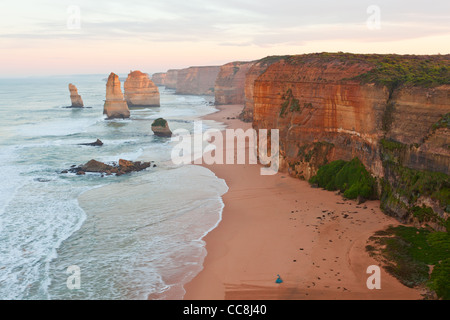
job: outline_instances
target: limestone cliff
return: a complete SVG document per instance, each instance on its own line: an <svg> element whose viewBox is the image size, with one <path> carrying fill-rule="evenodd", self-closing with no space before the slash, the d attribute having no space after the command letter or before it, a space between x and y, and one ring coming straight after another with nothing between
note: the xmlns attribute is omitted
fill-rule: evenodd
<svg viewBox="0 0 450 320"><path fill-rule="evenodd" d="M336 159L349 160L357 156L379 181L379 191L385 211L404 221L413 219L413 209L425 205L433 208L437 220L446 218L450 210L449 193L450 189L450 134L446 116L450 111L450 56L414 56L331 54L325 53L284 57L271 65L253 81L253 105L246 105L247 110L253 109L253 126L257 129L280 129L280 165L293 176L307 179L316 174L319 167ZM409 197L402 195L402 190L407 190L412 182L407 177L401 184L402 176L421 176L432 181L434 193L423 190L419 196ZM246 78L256 77L251 72L259 64L255 64Z"/></svg>
<svg viewBox="0 0 450 320"><path fill-rule="evenodd" d="M177 94L200 95L214 95L214 88L217 77L220 70L220 66L204 66L200 67L191 67L184 69L179 70L177 74L177 78L176 91Z"/></svg>
<svg viewBox="0 0 450 320"><path fill-rule="evenodd" d="M165 84L167 73L156 73L152 75L152 79L151 79L155 85L160 86L165 86Z"/></svg>
<svg viewBox="0 0 450 320"><path fill-rule="evenodd" d="M130 112L127 104L122 94L120 81L118 75L111 73L108 78L106 86L106 99L104 105L104 114L106 114L108 119L119 118L130 118Z"/></svg>
<svg viewBox="0 0 450 320"><path fill-rule="evenodd" d="M76 85L70 84L67 86L69 87L71 103L71 107L76 108L81 108L84 106L83 101L81 97L78 93Z"/></svg>
<svg viewBox="0 0 450 320"><path fill-rule="evenodd" d="M178 71L180 70L172 69L167 71L164 84L166 88L172 89L176 89L177 87Z"/></svg>
<svg viewBox="0 0 450 320"><path fill-rule="evenodd" d="M158 88L150 79L148 75L139 71L133 71L129 73L129 74L124 84L124 96L129 108L130 107L160 107L160 94Z"/></svg>
<svg viewBox="0 0 450 320"><path fill-rule="evenodd" d="M268 67L272 64L281 60L287 56L271 56L262 59L253 63L251 67L247 72L244 85L244 109L240 115L240 119L246 122L253 122L254 94L254 82L261 74L265 72Z"/></svg>
<svg viewBox="0 0 450 320"><path fill-rule="evenodd" d="M220 71L216 80L214 89L215 95L215 105L241 104L244 104L245 99L245 95L244 91L245 87L246 74L252 66L254 62L233 62L221 66Z"/></svg>

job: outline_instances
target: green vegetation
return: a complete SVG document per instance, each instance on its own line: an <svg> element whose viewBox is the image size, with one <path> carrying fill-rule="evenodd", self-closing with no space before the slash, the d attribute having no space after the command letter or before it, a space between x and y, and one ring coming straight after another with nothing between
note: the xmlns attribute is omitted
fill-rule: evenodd
<svg viewBox="0 0 450 320"><path fill-rule="evenodd" d="M319 161L326 165L327 160L327 156L330 150L334 148L334 144L324 141L316 142L310 144L305 144L300 147L297 155L302 161L306 162L310 162L313 158L317 161Z"/></svg>
<svg viewBox="0 0 450 320"><path fill-rule="evenodd" d="M292 91L292 89L288 89L284 95L283 93L282 99L284 100L282 104L281 103L280 117L284 117L289 109L290 112L301 112L300 103L299 105L299 100L294 98Z"/></svg>
<svg viewBox="0 0 450 320"><path fill-rule="evenodd" d="M432 126L432 131L434 131L440 128L445 128L450 129L450 113L447 113L436 123Z"/></svg>
<svg viewBox="0 0 450 320"><path fill-rule="evenodd" d="M384 149L385 150L393 152L398 151L402 151L406 149L408 147L404 144L396 141L390 140L382 139L381 138L380 143Z"/></svg>
<svg viewBox="0 0 450 320"><path fill-rule="evenodd" d="M152 123L152 127L156 126L161 127L165 127L167 123L167 121L166 120L162 118L159 118L153 121L155 122Z"/></svg>
<svg viewBox="0 0 450 320"><path fill-rule="evenodd" d="M431 278L428 285L430 289L436 292L437 296L445 300L450 300L450 258L447 258L434 267L434 269L431 275Z"/></svg>
<svg viewBox="0 0 450 320"><path fill-rule="evenodd" d="M356 199L359 195L366 199L371 199L376 197L375 192L375 180L366 169L362 163L358 158L355 158L349 162L341 160L334 161L319 168L317 175L311 178L309 182L330 191L340 190L347 199Z"/></svg>
<svg viewBox="0 0 450 320"><path fill-rule="evenodd" d="M385 164L392 175L396 177L395 182L389 187L383 187L382 203L384 198L391 196L393 192L399 197L403 198L410 204L414 204L422 195L438 201L443 208L447 211L450 207L450 177L443 173L412 169L398 165Z"/></svg>
<svg viewBox="0 0 450 320"><path fill-rule="evenodd" d="M257 62L260 63L260 64L265 66L269 66L272 64L280 61L289 57L290 56L287 55L283 56L269 56L261 59Z"/></svg>
<svg viewBox="0 0 450 320"><path fill-rule="evenodd" d="M424 285L436 292L439 298L450 299L450 235L446 232L434 232L424 229L419 229L412 227L398 226L396 227L390 227L386 230L378 231L370 240L377 244L376 248L372 245L367 245L366 250L373 256L380 255L386 263L385 269L402 283L409 287L415 287L420 285ZM429 273L429 265L435 265L430 278Z"/></svg>
<svg viewBox="0 0 450 320"><path fill-rule="evenodd" d="M450 55L441 55L425 56L388 54L384 55L376 54L355 54L339 52L337 53L320 53L290 56L284 58L286 62L292 65L327 63L338 62L344 67L348 65L359 64L367 66L371 70L348 80L358 80L364 83L376 83L374 84L385 86L391 90L394 88L404 84L417 86L430 87L450 83Z"/></svg>

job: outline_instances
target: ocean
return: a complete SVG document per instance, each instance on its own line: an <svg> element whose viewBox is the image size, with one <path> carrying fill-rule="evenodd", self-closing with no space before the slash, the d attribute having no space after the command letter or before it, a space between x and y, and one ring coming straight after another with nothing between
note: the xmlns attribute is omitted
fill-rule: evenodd
<svg viewBox="0 0 450 320"><path fill-rule="evenodd" d="M69 299L182 299L184 294L183 285L195 276L201 269L206 252L202 238L220 222L223 206L221 197L228 189L224 181L205 168L191 165L174 165L169 158L175 142L154 136L150 125L154 119L162 117L168 120L171 130L181 129L194 130L194 122L202 116L216 111L213 97L203 96L175 95L174 91L160 87L161 108L131 109L131 118L124 120L104 120L103 107L107 75L75 75L16 79L0 79L0 219L0 299L16 300ZM92 159L108 163L122 159L137 161L155 161L156 167L118 177L89 174L82 176L60 173L74 165L82 165ZM68 83L75 83L87 109L70 109ZM223 129L223 124L212 121L203 121L203 130L210 128ZM97 138L105 144L101 147L84 146L78 144L94 142ZM78 277L79 287L70 286L74 275ZM79 270L79 274L67 272L74 266Z"/></svg>

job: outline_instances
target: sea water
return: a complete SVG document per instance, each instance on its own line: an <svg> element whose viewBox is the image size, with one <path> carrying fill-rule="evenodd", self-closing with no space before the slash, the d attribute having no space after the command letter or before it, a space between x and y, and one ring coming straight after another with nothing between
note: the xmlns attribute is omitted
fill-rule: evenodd
<svg viewBox="0 0 450 320"><path fill-rule="evenodd" d="M204 115L214 112L213 97L178 95L160 86L161 108L132 109L130 120L105 120L102 113L105 94L105 75L78 75L19 79L0 79L0 233L0 299L148 299L183 298L182 286L199 272L205 252L202 237L220 222L223 205L221 197L227 190L226 183L205 168L191 165L174 166L169 158L174 144L170 139L153 136L151 130L152 120L161 117L167 119L172 130L182 128L193 132L194 122ZM60 173L74 165L83 164L92 159L108 163L122 159L137 161L155 161L156 166L143 171L118 177L89 174L82 176ZM70 105L68 83L74 83L83 99L86 108L80 109L65 108ZM72 274L67 271L72 265L79 269L79 289L68 286ZM84 146L79 144L93 142L97 139L103 140L103 147ZM205 122L204 130L210 127L222 128L220 123Z"/></svg>

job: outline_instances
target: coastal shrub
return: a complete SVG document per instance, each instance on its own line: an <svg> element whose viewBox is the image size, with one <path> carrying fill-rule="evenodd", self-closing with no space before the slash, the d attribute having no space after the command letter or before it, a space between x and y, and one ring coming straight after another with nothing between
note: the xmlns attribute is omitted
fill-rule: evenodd
<svg viewBox="0 0 450 320"><path fill-rule="evenodd" d="M444 55L423 56L409 55L383 54L356 54L340 52L336 53L326 53L321 53L287 56L283 57L286 63L293 65L298 65L309 64L313 65L329 63L339 63L343 67L355 64L365 65L370 67L369 71L347 80L358 80L363 83L374 83L378 85L385 86L392 92L396 87L403 85L410 85L426 87L431 87L444 84L450 84L450 55Z"/></svg>
<svg viewBox="0 0 450 320"><path fill-rule="evenodd" d="M343 193L345 198L352 199L356 199L359 195L367 199L374 198L375 192L374 193L375 180L366 169L360 160L357 157L349 162L341 160L334 161L319 168L317 175L311 178L309 182L330 191L339 190Z"/></svg>
<svg viewBox="0 0 450 320"><path fill-rule="evenodd" d="M162 127L165 127L167 122L166 120L162 118L160 118L156 119L152 124L152 128L154 126Z"/></svg>
<svg viewBox="0 0 450 320"><path fill-rule="evenodd" d="M432 131L434 131L440 128L445 128L450 129L450 113L446 113L448 114L443 115L443 117L436 123L432 126Z"/></svg>
<svg viewBox="0 0 450 320"><path fill-rule="evenodd" d="M371 239L375 241L377 247L382 248L379 252L387 262L385 269L399 280L400 282L409 287L413 287L421 285L426 285L435 292L440 298L449 299L448 295L450 288L450 235L446 232L432 232L423 228L419 229L412 227L399 226L395 227L390 227L382 232L377 233ZM377 253L377 249L371 248L370 252L373 256ZM435 266L429 277L429 265Z"/></svg>
<svg viewBox="0 0 450 320"><path fill-rule="evenodd" d="M435 291L438 297L446 300L450 300L450 258L447 258L434 267L430 280L429 284L429 288Z"/></svg>

